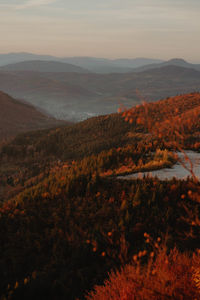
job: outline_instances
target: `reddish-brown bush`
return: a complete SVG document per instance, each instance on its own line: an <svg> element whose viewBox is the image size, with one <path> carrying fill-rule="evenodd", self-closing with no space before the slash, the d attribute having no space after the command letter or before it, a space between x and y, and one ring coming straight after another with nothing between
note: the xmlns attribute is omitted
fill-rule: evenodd
<svg viewBox="0 0 200 300"><path fill-rule="evenodd" d="M196 253L191 256L188 254L182 254L176 249L172 250L168 255L165 246L161 246L157 251L156 257L154 257L154 252L150 252L147 264L142 264L145 255L145 251L141 252L133 257L134 264L126 265L121 271L113 272L111 273L108 280L106 280L103 286L96 286L92 292L85 298L88 300L109 300L113 299L118 300L136 300L144 299L142 300L180 299L185 300L200 299L200 254Z"/></svg>

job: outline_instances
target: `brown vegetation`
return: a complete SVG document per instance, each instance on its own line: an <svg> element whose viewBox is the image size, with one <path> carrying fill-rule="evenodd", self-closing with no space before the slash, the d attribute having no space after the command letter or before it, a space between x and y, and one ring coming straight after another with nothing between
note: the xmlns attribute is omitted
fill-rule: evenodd
<svg viewBox="0 0 200 300"><path fill-rule="evenodd" d="M198 300L199 278L199 254L196 250L200 248L200 190L199 183L192 178L183 181L175 179L163 181L156 178L148 178L132 180L120 180L113 176L108 178L99 175L133 163L137 168L151 165L156 149L161 149L162 159L168 155L168 149L175 149L169 135L158 137L153 127L145 126L145 122L141 121L145 106L143 105L128 113L127 120L131 117L131 124L124 121L120 114L98 117L68 127L31 133L23 134L2 148L1 157L1 182L4 187L14 189L8 200L2 199L0 210L0 262L1 275L0 287L2 299L45 299L60 300L81 298L95 286L101 285L108 276L108 272L113 272L105 288L98 288L90 297L103 293L107 298L112 294L115 299L129 299L133 294L144 299L183 299L195 296ZM200 98L199 93L174 98L176 108L180 107L182 117L199 106ZM147 109L152 111L153 120L164 122L165 111L169 104L172 106L170 116L177 117L178 112L173 108L173 99L168 99L156 104L149 105ZM190 133L184 126L182 144L184 148L197 145L199 138L199 122L197 117ZM167 236L165 246L160 247L160 237ZM158 162L160 154L158 150L157 156ZM115 274L122 267L122 272Z"/></svg>
<svg viewBox="0 0 200 300"><path fill-rule="evenodd" d="M154 251L148 253L144 250L133 256L133 262L130 264L125 266L119 271L110 273L109 278L105 282L103 286L96 286L92 292L85 298L88 300L109 300L113 299L118 300L164 300L168 299L197 300L200 298L200 278L199 274L200 270L200 253L196 252L192 255L181 253L175 248L168 253L166 248L164 245L158 246L157 241L154 247ZM148 259L147 263L143 264L146 259Z"/></svg>
<svg viewBox="0 0 200 300"><path fill-rule="evenodd" d="M198 150L200 138L199 134L200 128L199 120L200 118L200 93L193 93L187 95L174 97L155 103L148 103L144 102L141 106L124 111L123 116L130 124L134 123L139 126L153 137L161 142L165 148L171 149L182 152L184 155L184 159L178 159L181 163L190 173L194 179L198 181L193 171L193 167L192 163L189 159L184 150L188 148ZM189 166L187 166L186 161L189 161Z"/></svg>

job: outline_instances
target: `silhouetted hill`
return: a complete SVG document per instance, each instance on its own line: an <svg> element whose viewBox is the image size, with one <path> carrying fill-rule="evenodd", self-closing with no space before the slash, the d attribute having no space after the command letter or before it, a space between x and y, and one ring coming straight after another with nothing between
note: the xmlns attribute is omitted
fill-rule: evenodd
<svg viewBox="0 0 200 300"><path fill-rule="evenodd" d="M64 123L56 120L43 114L30 105L20 102L12 98L8 95L0 91L0 140L7 138L13 137L21 132L32 131L32 130L50 128L55 126L59 126Z"/></svg>
<svg viewBox="0 0 200 300"><path fill-rule="evenodd" d="M90 57L56 57L48 55L40 55L29 53L10 53L6 54L0 54L0 66L4 66L4 65L27 61L37 60L48 61L55 61L60 62L69 63L88 70L92 72L103 73L120 73L131 72L132 68L141 67L139 66L155 63L160 63L162 60L144 58L128 59L110 59Z"/></svg>
<svg viewBox="0 0 200 300"><path fill-rule="evenodd" d="M0 54L0 66L3 66L9 64L13 64L26 61L37 60L57 61L59 61L59 59L53 56L47 55L39 55L31 53L22 52L20 53L10 53Z"/></svg>
<svg viewBox="0 0 200 300"><path fill-rule="evenodd" d="M70 58L66 58L62 59L63 61L74 64L81 67L86 68L93 72L98 73L125 73L132 72L134 68L145 65L154 63L158 63L162 62L161 60L151 59L146 58L126 59L112 59L114 60L108 59L89 57L68 57Z"/></svg>
<svg viewBox="0 0 200 300"><path fill-rule="evenodd" d="M144 58L140 58L130 59L122 58L120 59L116 59L115 58L114 63L117 63L116 64L124 67L125 66L131 68L136 68L147 65L154 64L162 63L164 61L159 59Z"/></svg>
<svg viewBox="0 0 200 300"><path fill-rule="evenodd" d="M158 68L165 66L172 65L178 66L186 68L192 68L200 71L200 64L192 64L188 62L181 58L174 58L167 61L162 60L158 59L144 58L137 58L129 59L125 58L115 59L111 59L91 57L58 57L47 55L41 55L29 53L9 53L7 54L0 54L0 66L4 66L10 64L23 63L26 61L37 61L58 62L71 64L86 70L83 72L89 72L87 71L98 73L118 73L139 72L151 69ZM78 70L74 72L79 72Z"/></svg>
<svg viewBox="0 0 200 300"><path fill-rule="evenodd" d="M107 73L125 73L133 71L131 70L133 69L129 66L128 66L121 64L121 65L117 63L116 64L114 60L105 59L103 58L85 57L71 57L67 58L63 58L62 61L76 65L89 70L94 73L98 73L102 74Z"/></svg>
<svg viewBox="0 0 200 300"><path fill-rule="evenodd" d="M193 64L189 63L184 60L180 58L175 58L168 61L154 64L152 64L144 65L134 70L135 72L139 72L153 69L157 68L161 68L165 66L177 66L192 69L199 71L200 71L200 64Z"/></svg>
<svg viewBox="0 0 200 300"><path fill-rule="evenodd" d="M0 67L0 70L7 71L25 71L44 72L71 72L84 73L88 73L89 71L80 67L67 63L52 61L33 60L31 60L33 61L26 61L13 64L10 64Z"/></svg>

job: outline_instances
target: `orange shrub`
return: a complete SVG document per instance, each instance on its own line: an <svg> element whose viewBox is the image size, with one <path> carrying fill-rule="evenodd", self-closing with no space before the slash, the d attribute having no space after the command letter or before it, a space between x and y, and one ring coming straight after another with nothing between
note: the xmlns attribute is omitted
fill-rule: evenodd
<svg viewBox="0 0 200 300"><path fill-rule="evenodd" d="M90 294L86 296L86 300L109 300L113 299L118 300L136 300L144 299L142 300L180 299L184 300L195 299L200 299L200 254L196 253L191 256L186 254L182 254L176 249L172 250L168 255L166 252L166 247L162 246L158 250L156 258L150 253L147 265L141 264L141 255L134 255L133 260L133 264L125 266L121 271L113 272L110 275L108 280L106 280L103 286L96 286Z"/></svg>

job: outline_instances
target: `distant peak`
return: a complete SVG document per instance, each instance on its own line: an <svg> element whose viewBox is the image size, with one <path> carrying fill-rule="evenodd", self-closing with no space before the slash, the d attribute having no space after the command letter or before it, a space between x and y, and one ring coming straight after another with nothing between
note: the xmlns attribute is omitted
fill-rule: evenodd
<svg viewBox="0 0 200 300"><path fill-rule="evenodd" d="M180 58L174 58L172 59L171 59L167 62L170 63L182 63L187 64L187 63L184 59Z"/></svg>

